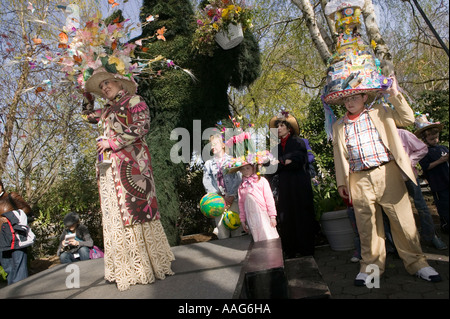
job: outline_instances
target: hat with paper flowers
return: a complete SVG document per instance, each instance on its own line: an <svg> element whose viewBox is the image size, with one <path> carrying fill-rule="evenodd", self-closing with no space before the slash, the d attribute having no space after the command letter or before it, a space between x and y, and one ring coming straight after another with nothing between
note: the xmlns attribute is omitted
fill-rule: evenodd
<svg viewBox="0 0 450 319"><path fill-rule="evenodd" d="M66 49L61 59L62 71L66 73L68 78L77 82L79 87L87 91L102 95L99 84L106 79L115 80L121 82L125 90L132 94L136 93L137 85L134 77L143 76L151 77L159 75L160 71L154 71L151 64L158 63L162 66L166 64L169 67L179 68L170 60L159 55L151 59L136 58L133 62L135 48L142 45L142 41L151 39L164 40L164 27L160 29L152 36L135 41L124 43L131 30L131 24L127 24L128 20L121 22L117 18L110 24L106 24L103 20L95 16L81 28L73 28L60 33L60 46ZM142 26L155 20L151 15ZM187 73L194 78L188 70L182 69ZM69 44L69 37L73 35Z"/></svg>
<svg viewBox="0 0 450 319"><path fill-rule="evenodd" d="M101 19L95 16L82 28L71 28L74 34L70 43L68 35L62 36L60 33L60 40L65 39L66 48L61 61L63 67L62 71L66 72L69 79L76 80L79 86L87 91L102 95L99 84L106 79L112 79L120 81L126 90L130 93L134 94L137 89L137 85L133 77L142 72L142 68L136 63L132 63L131 57L134 56L135 43L121 43L129 31L125 24L128 20L119 23L117 19L108 25Z"/></svg>
<svg viewBox="0 0 450 319"><path fill-rule="evenodd" d="M416 115L418 115L415 120L415 124L416 130L414 133L418 138L421 138L422 133L427 130L433 128L437 128L440 132L443 128L443 125L439 122L433 122L432 120L430 121L427 119L428 113L424 114L419 113L421 112L416 112Z"/></svg>
<svg viewBox="0 0 450 319"><path fill-rule="evenodd" d="M249 131L243 131L240 121L235 118L230 116L233 126L233 136L229 137L228 135L229 131L220 124L216 125L225 136L226 140L225 145L231 153L232 158L229 162L225 164L224 171L227 173L234 173L241 169L243 166L251 164L263 164L274 159L272 155L268 150L260 151L256 151L256 145ZM254 126L253 124L248 124L250 128Z"/></svg>
<svg viewBox="0 0 450 319"><path fill-rule="evenodd" d="M281 111L278 115L274 116L269 122L269 128L277 128L276 124L277 124L278 121L284 121L288 122L293 129L295 134L295 135L299 135L300 131L299 130L299 126L297 120L294 116L290 115L289 112L285 111Z"/></svg>
<svg viewBox="0 0 450 319"><path fill-rule="evenodd" d="M274 159L273 155L267 150L262 150L264 151L250 152L245 155L238 157L232 158L232 160L227 163L225 169L226 173L234 173L238 171L243 167L247 165L262 165L271 161Z"/></svg>

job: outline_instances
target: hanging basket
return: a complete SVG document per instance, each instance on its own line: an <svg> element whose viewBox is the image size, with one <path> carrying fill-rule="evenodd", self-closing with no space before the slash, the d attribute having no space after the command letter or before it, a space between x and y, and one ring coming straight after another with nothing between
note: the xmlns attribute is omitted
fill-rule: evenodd
<svg viewBox="0 0 450 319"><path fill-rule="evenodd" d="M231 49L235 47L241 43L244 37L242 28L241 24L233 25L235 24L229 24L228 26L228 30L226 31L221 31L215 35L215 39L222 49L226 50Z"/></svg>

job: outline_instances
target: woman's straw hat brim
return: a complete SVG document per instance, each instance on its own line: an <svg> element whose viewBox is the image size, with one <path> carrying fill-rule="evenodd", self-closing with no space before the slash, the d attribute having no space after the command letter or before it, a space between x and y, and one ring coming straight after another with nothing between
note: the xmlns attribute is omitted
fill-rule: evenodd
<svg viewBox="0 0 450 319"><path fill-rule="evenodd" d="M269 121L269 128L276 128L276 124L275 124L277 120L284 120L288 122L292 127L294 130L296 135L298 135L300 134L299 127L298 123L295 117L291 115L286 116L288 117L281 116L283 117L275 116Z"/></svg>
<svg viewBox="0 0 450 319"><path fill-rule="evenodd" d="M108 80L113 80L118 81L122 84L124 89L131 94L135 94L137 90L137 85L134 79L123 76L119 74L115 74L108 72L103 68L98 68L93 74L85 83L85 90L98 95L103 96L103 93L99 86L103 81Z"/></svg>

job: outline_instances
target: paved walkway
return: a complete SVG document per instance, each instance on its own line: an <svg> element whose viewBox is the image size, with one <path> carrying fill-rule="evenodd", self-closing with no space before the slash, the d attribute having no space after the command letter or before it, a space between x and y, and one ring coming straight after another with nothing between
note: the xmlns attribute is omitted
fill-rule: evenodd
<svg viewBox="0 0 450 319"><path fill-rule="evenodd" d="M250 235L241 237L173 247L173 251L176 259L172 264L172 270L176 272L174 276L169 276L164 280L156 280L153 284L132 286L129 290L122 292L118 291L116 285L106 282L104 278L104 266L103 259L89 260L66 265L59 265L38 273L12 285L0 289L0 299L7 298L46 299L50 298L69 299L157 299L232 299L237 285L243 263L246 257L251 240ZM79 288L74 287L76 271L79 271Z"/></svg>
<svg viewBox="0 0 450 319"><path fill-rule="evenodd" d="M315 259L321 273L331 292L331 298L336 299L449 299L449 250L438 250L433 247L422 245L423 252L427 257L429 264L439 272L443 280L438 283L431 283L424 280L408 274L404 268L402 260L395 254L387 254L385 272L380 281L380 288L355 287L353 284L354 279L359 271L359 263L353 263L349 260L352 256L352 251L337 252L330 249L328 245L316 248ZM441 239L449 246L449 235L443 234Z"/></svg>
<svg viewBox="0 0 450 319"><path fill-rule="evenodd" d="M124 292L119 292L114 284L107 283L103 278L103 260L99 259L75 263L80 273L80 288L67 288L66 281L74 283L69 277L74 274L74 270L65 265L59 265L41 272L13 285L0 289L0 298L22 298L97 299L101 298L114 299L221 299L229 300L236 297L236 288L240 280L240 272L246 259L251 240L250 235L240 237L174 247L172 248L176 258L172 265L175 275L149 285L137 285ZM431 266L441 274L443 281L439 283L430 283L410 275L406 272L400 259L394 255L389 254L386 263L386 270L380 281L380 288L354 287L353 281L359 269L359 264L350 262L352 251L332 251L328 245L317 247L314 257L320 272L331 293L331 299L449 299L449 259L448 250L440 251L430 247L422 246ZM442 235L444 242L449 243L448 235Z"/></svg>

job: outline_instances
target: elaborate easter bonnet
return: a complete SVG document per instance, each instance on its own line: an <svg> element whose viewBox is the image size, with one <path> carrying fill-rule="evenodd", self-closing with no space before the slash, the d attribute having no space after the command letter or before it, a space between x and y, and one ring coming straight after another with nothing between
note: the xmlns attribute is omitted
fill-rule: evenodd
<svg viewBox="0 0 450 319"><path fill-rule="evenodd" d="M426 130L433 128L437 128L440 132L443 128L443 125L439 122L434 122L431 120L430 122L427 118L428 115L429 117L429 113L425 114L415 113L418 115L415 120L415 125L416 131L413 133L419 138L421 138L422 133Z"/></svg>
<svg viewBox="0 0 450 319"><path fill-rule="evenodd" d="M272 155L268 150L257 151L255 143L249 131L243 131L240 123L235 118L231 118L234 128L233 133L235 133L233 136L229 137L225 134L227 138L225 145L231 153L232 159L225 165L225 173L234 173L240 170L244 166L250 164L263 164L274 159ZM222 133L225 133L225 128L221 128ZM248 126L253 128L253 123Z"/></svg>
<svg viewBox="0 0 450 319"><path fill-rule="evenodd" d="M297 120L294 116L290 115L289 112L285 111L281 111L278 115L274 116L269 122L269 128L274 128L278 127L276 125L277 121L285 121L289 123L293 129L295 134L299 136L300 131L299 130L299 126Z"/></svg>
<svg viewBox="0 0 450 319"><path fill-rule="evenodd" d="M324 87L322 99L326 104L337 105L344 105L343 99L346 97L359 94L367 94L369 103L374 100L380 90L386 90L391 84L391 80L383 76L381 73L380 61L374 57L369 46L365 45L359 32L361 23L360 21L361 9L364 5L364 0L352 0L348 1L338 0L333 0L325 6L325 14L336 20L336 30L339 34L335 52L328 61L326 86ZM372 41L372 47L376 48L376 43Z"/></svg>
<svg viewBox="0 0 450 319"><path fill-rule="evenodd" d="M234 173L238 171L246 165L262 165L268 162L273 160L273 155L267 150L263 150L265 151L260 151L248 153L245 155L233 158L228 164L228 168L226 172L229 173Z"/></svg>
<svg viewBox="0 0 450 319"><path fill-rule="evenodd" d="M99 84L106 79L119 81L128 92L132 94L136 93L137 87L135 77L141 77L152 78L158 76L164 66L178 68L172 61L159 55L152 59L135 58L134 52L137 47L144 52L149 48L143 47L142 40L165 40L164 35L165 27L161 28L152 36L132 42L126 42L131 32L131 24L127 24L128 20L121 22L117 19L108 24L95 15L92 19L85 24L83 28L67 27L60 34L60 47L65 48L61 61L62 69L69 80L76 81L78 89L102 95ZM155 19L150 15L141 26L143 27ZM182 69L192 77L194 76L187 70ZM154 70L154 64L158 64L158 70Z"/></svg>
<svg viewBox="0 0 450 319"><path fill-rule="evenodd" d="M131 56L134 56L135 43L121 43L129 31L125 24L128 20L119 23L117 19L108 25L101 19L95 16L91 20L87 22L83 28L69 30L65 36L67 39L67 50L65 51L61 62L63 66L62 70L67 73L67 78L76 80L80 88L90 92L102 95L99 85L101 82L108 79L120 81L125 89L130 93L136 93L137 85L133 77L141 73L144 67L132 62ZM68 40L70 34L73 34L71 41Z"/></svg>

